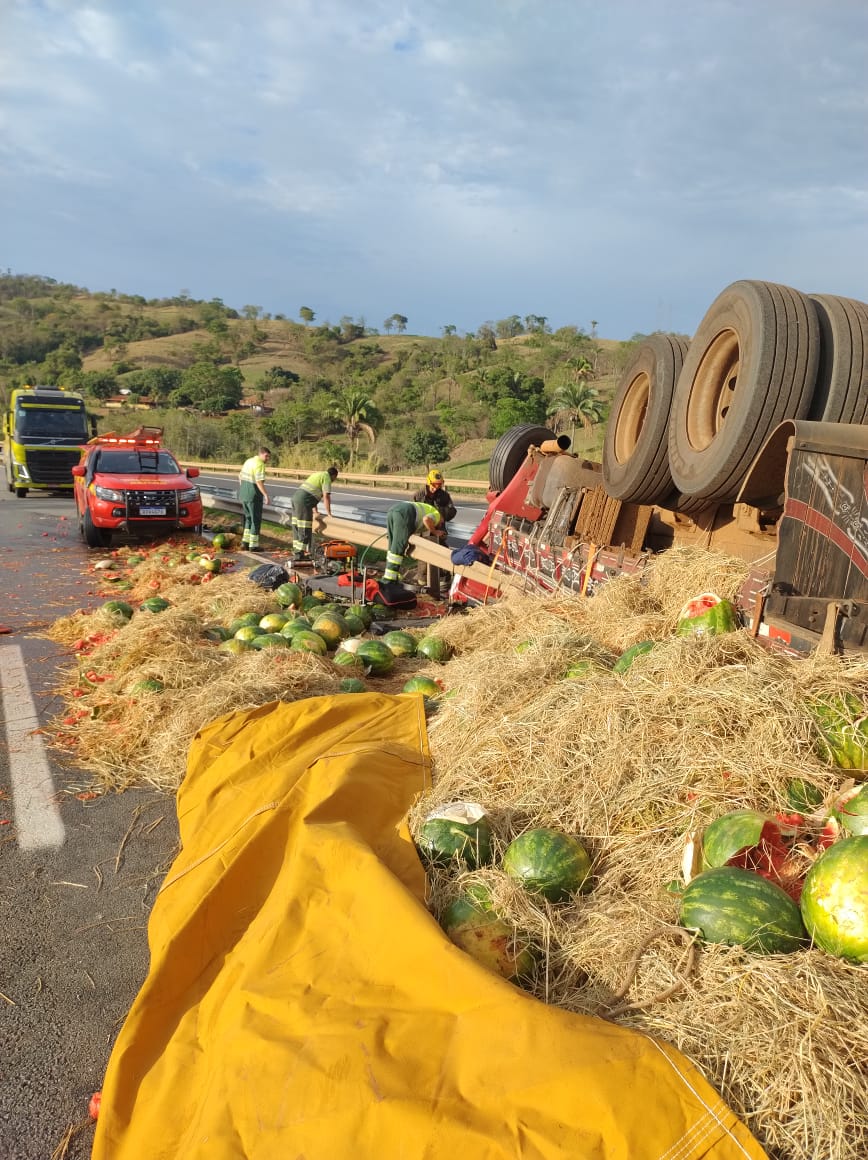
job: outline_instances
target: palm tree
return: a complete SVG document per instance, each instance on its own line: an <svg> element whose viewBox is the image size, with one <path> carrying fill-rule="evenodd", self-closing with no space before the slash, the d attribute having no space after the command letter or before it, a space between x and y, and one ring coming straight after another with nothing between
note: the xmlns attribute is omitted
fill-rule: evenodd
<svg viewBox="0 0 868 1160"><path fill-rule="evenodd" d="M586 432L596 423L602 420L603 404L596 389L580 380L562 384L552 398L549 409L549 416L554 417L557 423L567 419L571 425L571 439L575 437L575 425L579 421Z"/></svg>
<svg viewBox="0 0 868 1160"><path fill-rule="evenodd" d="M350 441L350 466L352 466L356 456L360 434L365 434L373 445L376 435L374 428L365 421L375 410L373 402L362 388L354 386L345 386L339 393L331 409L332 415L340 420Z"/></svg>

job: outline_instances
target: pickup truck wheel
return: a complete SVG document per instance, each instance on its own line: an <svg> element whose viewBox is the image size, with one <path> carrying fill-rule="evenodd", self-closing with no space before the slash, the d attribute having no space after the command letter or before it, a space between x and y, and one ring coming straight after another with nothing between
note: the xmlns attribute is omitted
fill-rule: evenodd
<svg viewBox="0 0 868 1160"><path fill-rule="evenodd" d="M25 498L28 493L28 489L24 488L17 487L14 488L15 492L17 498Z"/></svg>
<svg viewBox="0 0 868 1160"><path fill-rule="evenodd" d="M111 533L95 526L92 519L90 511L86 509L82 518L81 527L83 539L89 548L101 548L109 546L111 539Z"/></svg>
<svg viewBox="0 0 868 1160"><path fill-rule="evenodd" d="M518 471L524 461L529 448L556 437L553 431L545 427L532 424L520 424L511 428L500 437L493 450L490 459L490 486L492 491L502 492Z"/></svg>
<svg viewBox="0 0 868 1160"><path fill-rule="evenodd" d="M674 484L682 494L728 503L735 500L748 468L771 431L783 420L804 418L810 409L819 359L819 326L816 310L805 294L779 284L742 280L727 287L711 305L692 340L674 392L669 427L669 461Z"/></svg>
<svg viewBox="0 0 868 1160"><path fill-rule="evenodd" d="M672 397L687 349L687 342L670 335L654 335L644 340L622 376L606 429L602 466L604 485L609 495L624 502L650 504L658 502L672 492L673 487L668 458L667 435Z"/></svg>
<svg viewBox="0 0 868 1160"><path fill-rule="evenodd" d="M863 386L868 380L868 305L852 299L828 295L811 295L810 300L816 310L820 329L820 353L818 373L809 419L833 423L864 423L868 403Z"/></svg>

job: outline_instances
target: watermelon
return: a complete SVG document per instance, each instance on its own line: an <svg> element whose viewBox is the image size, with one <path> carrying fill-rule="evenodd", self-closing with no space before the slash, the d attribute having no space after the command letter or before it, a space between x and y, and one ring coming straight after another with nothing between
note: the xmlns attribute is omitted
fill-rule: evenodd
<svg viewBox="0 0 868 1160"><path fill-rule="evenodd" d="M234 636L239 629L246 626L258 626L259 622L261 618L260 614L251 612L243 614L232 621L229 625L227 630L231 636Z"/></svg>
<svg viewBox="0 0 868 1160"><path fill-rule="evenodd" d="M706 636L719 635L734 631L738 628L738 612L732 603L719 597L713 593L705 593L687 602L680 611L677 621L676 634L680 636Z"/></svg>
<svg viewBox="0 0 868 1160"><path fill-rule="evenodd" d="M215 642L221 642L230 639L231 635L226 628L220 625L205 625L201 630L200 635L205 639Z"/></svg>
<svg viewBox="0 0 868 1160"><path fill-rule="evenodd" d="M322 598L315 595L307 595L302 598L300 605L293 605L301 608L302 611L320 611L324 602Z"/></svg>
<svg viewBox="0 0 868 1160"><path fill-rule="evenodd" d="M250 643L257 637L263 634L263 631L258 624L253 625L247 624L240 627L234 634L234 638L240 640Z"/></svg>
<svg viewBox="0 0 868 1160"><path fill-rule="evenodd" d="M366 672L375 677L386 676L392 671L395 661L394 655L388 647L378 640L365 640L355 652L356 658L361 661L365 668Z"/></svg>
<svg viewBox="0 0 868 1160"><path fill-rule="evenodd" d="M201 555L198 560L199 567L204 571L214 574L219 574L222 568L222 564L220 558L213 558L206 555Z"/></svg>
<svg viewBox="0 0 868 1160"><path fill-rule="evenodd" d="M354 604L349 607L347 615L352 615L363 621L365 628L369 628L375 617L371 607L367 605Z"/></svg>
<svg viewBox="0 0 868 1160"><path fill-rule="evenodd" d="M740 809L716 819L705 828L702 838L703 866L707 869L726 865L729 860L744 850L756 847L759 843L767 820L766 815L750 809Z"/></svg>
<svg viewBox="0 0 868 1160"><path fill-rule="evenodd" d="M234 540L234 536L229 533L218 532L212 537L212 546L218 550L228 549Z"/></svg>
<svg viewBox="0 0 868 1160"><path fill-rule="evenodd" d="M707 870L695 877L686 887L681 900L680 923L689 930L697 930L705 941L740 946L759 954L788 953L799 949L805 941L805 932L798 906L786 892L774 883L759 875L738 867L724 866Z"/></svg>
<svg viewBox="0 0 868 1160"><path fill-rule="evenodd" d="M313 621L312 630L323 637L330 649L336 648L341 640L350 637L350 630L340 612L324 611Z"/></svg>
<svg viewBox="0 0 868 1160"><path fill-rule="evenodd" d="M493 857L491 824L482 806L472 802L457 801L441 806L429 813L420 828L416 844L421 852L432 864L445 866L456 860L471 870L489 864Z"/></svg>
<svg viewBox="0 0 868 1160"><path fill-rule="evenodd" d="M150 679L143 679L136 682L132 687L131 692L134 694L141 694L160 693L164 691L164 685L162 681L152 678Z"/></svg>
<svg viewBox="0 0 868 1160"><path fill-rule="evenodd" d="M516 645L514 650L516 654L520 655L524 654L533 648L533 644L530 640L525 640L520 642Z"/></svg>
<svg viewBox="0 0 868 1160"><path fill-rule="evenodd" d="M153 596L141 602L140 609L156 614L163 611L170 607L169 601L160 596Z"/></svg>
<svg viewBox="0 0 868 1160"><path fill-rule="evenodd" d="M359 637L365 632L368 626L362 619L351 612L347 612L344 617L346 623L352 637Z"/></svg>
<svg viewBox="0 0 868 1160"><path fill-rule="evenodd" d="M793 778L788 782L786 792L786 805L791 810L803 814L810 813L822 806L825 796L821 789L805 779L801 778Z"/></svg>
<svg viewBox="0 0 868 1160"><path fill-rule="evenodd" d="M102 610L113 618L118 619L129 620L133 614L133 608L128 602L117 600L109 600L103 604Z"/></svg>
<svg viewBox="0 0 868 1160"><path fill-rule="evenodd" d="M741 809L718 818L707 826L702 837L702 868L706 869L728 865L754 872L782 887L797 902L803 885L804 866L792 853L793 841L805 833L805 819L799 814L780 814L772 818L751 809Z"/></svg>
<svg viewBox="0 0 868 1160"><path fill-rule="evenodd" d="M409 633L402 631L392 631L387 633L381 638L383 642L396 657L413 657L416 653L417 639Z"/></svg>
<svg viewBox="0 0 868 1160"><path fill-rule="evenodd" d="M356 657L354 653L338 649L335 653L332 659L334 664L342 668L349 667L359 671L363 671L363 666L361 661Z"/></svg>
<svg viewBox="0 0 868 1160"><path fill-rule="evenodd" d="M365 641L363 638L351 637L342 641L339 647L339 651L344 651L352 653L355 653L358 649Z"/></svg>
<svg viewBox="0 0 868 1160"><path fill-rule="evenodd" d="M367 687L361 679L353 678L345 678L340 682L339 689L339 693L362 693L367 691Z"/></svg>
<svg viewBox="0 0 868 1160"><path fill-rule="evenodd" d="M439 697L443 694L440 686L431 678L421 675L417 675L410 678L404 685L402 689L402 693L420 693L427 698Z"/></svg>
<svg viewBox="0 0 868 1160"><path fill-rule="evenodd" d="M451 941L483 966L511 982L533 975L536 957L529 943L517 936L515 930L496 915L490 905L476 895L468 892L460 896L449 905L442 916L442 927Z"/></svg>
<svg viewBox="0 0 868 1160"><path fill-rule="evenodd" d="M564 674L562 679L573 679L584 680L595 677L607 672L606 668L597 661L589 658L573 661Z"/></svg>
<svg viewBox="0 0 868 1160"><path fill-rule="evenodd" d="M859 788L852 791L837 807L835 814L844 830L850 835L859 836L868 835L868 783Z"/></svg>
<svg viewBox="0 0 868 1160"><path fill-rule="evenodd" d="M325 640L318 634L309 630L301 630L293 635L290 642L291 648L295 651L304 651L311 652L317 655L324 655L328 652Z"/></svg>
<svg viewBox="0 0 868 1160"><path fill-rule="evenodd" d="M833 695L819 699L810 706L819 734L817 748L820 756L842 768L863 771L868 770L868 714L862 701L851 692L840 695Z"/></svg>
<svg viewBox="0 0 868 1160"><path fill-rule="evenodd" d="M565 900L575 893L587 891L590 887L590 857L580 842L572 836L550 828L543 827L527 830L510 843L503 856L503 868L507 875L520 882L529 892L541 894L552 902Z"/></svg>
<svg viewBox="0 0 868 1160"><path fill-rule="evenodd" d="M297 631L309 631L311 628L311 623L308 618L301 616L296 616L286 621L280 630L282 634L291 638Z"/></svg>
<svg viewBox="0 0 868 1160"><path fill-rule="evenodd" d="M432 636L424 636L417 644L417 654L436 663L444 664L451 658L453 650L451 646L445 641L438 637Z"/></svg>
<svg viewBox="0 0 868 1160"><path fill-rule="evenodd" d="M288 582L279 586L275 592L275 597L278 603L283 607L301 608L303 599L303 595L301 587L297 584L292 582Z"/></svg>
<svg viewBox="0 0 868 1160"><path fill-rule="evenodd" d="M636 658L649 652L654 648L657 642L647 640L638 643L632 646L622 653L615 663L612 670L614 673L621 674L625 673L631 666Z"/></svg>
<svg viewBox="0 0 868 1160"><path fill-rule="evenodd" d="M134 553L127 556L125 563L131 567L135 567L143 563L145 558L142 556Z"/></svg>
<svg viewBox="0 0 868 1160"><path fill-rule="evenodd" d="M860 835L842 839L831 846L814 862L807 875L801 901L801 909L805 925L814 943L831 954L858 963L868 963L868 836Z"/></svg>
<svg viewBox="0 0 868 1160"><path fill-rule="evenodd" d="M259 649L282 648L287 649L291 647L291 641L287 638L279 633L261 633L250 640L250 643L253 648Z"/></svg>
<svg viewBox="0 0 868 1160"><path fill-rule="evenodd" d="M248 641L242 638L233 637L220 644L219 651L237 655L243 652L250 651L251 647Z"/></svg>
<svg viewBox="0 0 868 1160"><path fill-rule="evenodd" d="M285 625L292 619L286 614L278 612L273 612L265 615L259 621L257 625L267 633L274 633L281 632Z"/></svg>

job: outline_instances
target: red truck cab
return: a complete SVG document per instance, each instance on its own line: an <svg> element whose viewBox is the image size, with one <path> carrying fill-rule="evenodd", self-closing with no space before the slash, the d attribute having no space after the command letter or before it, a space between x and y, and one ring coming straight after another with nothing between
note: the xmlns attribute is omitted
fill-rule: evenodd
<svg viewBox="0 0 868 1160"><path fill-rule="evenodd" d="M180 530L201 531L203 509L199 489L192 481L199 475L199 468L183 469L170 451L162 446L162 429L141 427L127 435L106 434L91 439L83 449L81 460L72 470L80 533L89 548L109 547L114 532L136 535L160 535Z"/></svg>

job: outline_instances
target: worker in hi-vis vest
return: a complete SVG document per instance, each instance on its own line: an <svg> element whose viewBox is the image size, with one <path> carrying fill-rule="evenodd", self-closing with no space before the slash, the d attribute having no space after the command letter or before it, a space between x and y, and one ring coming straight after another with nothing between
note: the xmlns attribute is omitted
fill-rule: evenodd
<svg viewBox="0 0 868 1160"><path fill-rule="evenodd" d="M426 503L410 501L402 501L389 508L387 515L388 547L387 552L387 565L383 577L384 581L391 582L397 581L411 535L423 533L434 534L441 520L441 514L435 506Z"/></svg>
<svg viewBox="0 0 868 1160"><path fill-rule="evenodd" d="M292 498L293 561L295 564L309 562L312 542L313 514L320 500L324 503L327 515L331 516L331 485L338 475L338 468L333 465L325 470L311 474L296 490Z"/></svg>
<svg viewBox="0 0 868 1160"><path fill-rule="evenodd" d="M242 538L242 548L258 549L260 532L264 504L270 502L265 486L265 467L271 456L269 448L260 447L255 455L245 461L239 473L239 496L243 511L244 523Z"/></svg>

